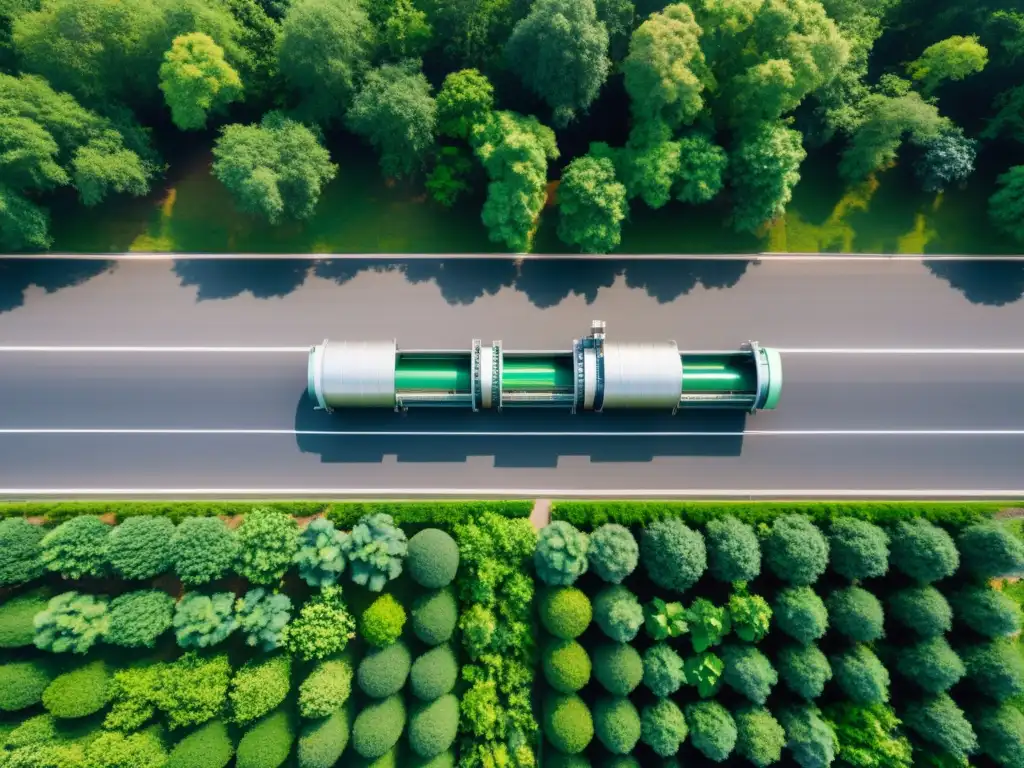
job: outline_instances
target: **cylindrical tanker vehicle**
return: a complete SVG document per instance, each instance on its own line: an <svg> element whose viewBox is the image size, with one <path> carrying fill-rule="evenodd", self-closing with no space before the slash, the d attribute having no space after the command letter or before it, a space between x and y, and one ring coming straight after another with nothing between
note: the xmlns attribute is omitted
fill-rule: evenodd
<svg viewBox="0 0 1024 768"><path fill-rule="evenodd" d="M308 394L318 410L384 408L399 410L423 406L454 406L482 410L521 407L560 407L576 412L630 409L661 410L675 414L678 409L710 408L743 409L752 412L777 408L782 386L781 358L778 351L749 341L736 351L680 351L675 341L628 343L606 341L604 321L593 321L590 334L574 341L570 351L521 351L504 349L500 340L486 346L474 339L469 350L401 350L395 341L325 341L310 348L308 362Z"/></svg>

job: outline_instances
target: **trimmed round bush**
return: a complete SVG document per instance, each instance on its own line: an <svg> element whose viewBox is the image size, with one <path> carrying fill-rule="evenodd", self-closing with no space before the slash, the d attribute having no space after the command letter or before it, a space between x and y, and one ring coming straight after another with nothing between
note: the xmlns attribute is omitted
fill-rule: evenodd
<svg viewBox="0 0 1024 768"><path fill-rule="evenodd" d="M43 692L42 701L43 705L55 718L68 719L84 717L94 714L104 708L112 697L112 675L106 664L101 661L92 661L81 667L57 676Z"/></svg>
<svg viewBox="0 0 1024 768"><path fill-rule="evenodd" d="M109 731L97 733L94 738L87 739L84 744L85 760L84 764L98 768L121 768L139 766L164 766L168 758L164 743L161 726L153 725L139 732L130 734Z"/></svg>
<svg viewBox="0 0 1024 768"><path fill-rule="evenodd" d="M1014 768L1024 765L1024 712L1012 705L1003 705L999 707L982 709L974 718L974 725L981 751L999 765Z"/></svg>
<svg viewBox="0 0 1024 768"><path fill-rule="evenodd" d="M700 701L686 706L685 710L691 744L707 758L716 762L722 762L731 754L736 745L738 735L736 725L730 713L720 704L714 701Z"/></svg>
<svg viewBox="0 0 1024 768"><path fill-rule="evenodd" d="M321 718L327 716L339 708L350 698L353 673L352 664L348 657L320 661L300 685L298 704L301 716L307 718Z"/></svg>
<svg viewBox="0 0 1024 768"><path fill-rule="evenodd" d="M358 685L367 695L373 698L383 699L391 696L403 688L411 668L411 656L408 648L403 642L397 642L382 649L374 649L368 652L359 665L357 672Z"/></svg>
<svg viewBox="0 0 1024 768"><path fill-rule="evenodd" d="M333 768L338 761L348 743L350 735L349 714L345 709L338 709L329 716L303 725L298 741L297 756L297 768Z"/></svg>
<svg viewBox="0 0 1024 768"><path fill-rule="evenodd" d="M686 681L684 669L684 662L677 652L665 642L660 642L649 647L645 652L643 658L643 682L654 695L660 697L667 697L676 692Z"/></svg>
<svg viewBox="0 0 1024 768"><path fill-rule="evenodd" d="M916 632L923 639L948 633L952 627L953 614L952 609L946 598L935 588L928 585L901 590L891 595L887 600L888 614L896 621Z"/></svg>
<svg viewBox="0 0 1024 768"><path fill-rule="evenodd" d="M748 582L756 578L761 572L761 548L756 534L753 528L732 516L727 516L710 520L705 527L705 532L709 571L713 577L721 581L731 583L739 581Z"/></svg>
<svg viewBox="0 0 1024 768"><path fill-rule="evenodd" d="M50 665L38 660L31 661L17 661L0 665L0 711L9 712L18 711L40 703L44 692L55 677Z"/></svg>
<svg viewBox="0 0 1024 768"><path fill-rule="evenodd" d="M356 717L352 730L352 746L362 758L375 759L384 756L394 748L403 733L406 723L406 711L404 701L400 695L392 695L385 699L368 703Z"/></svg>
<svg viewBox="0 0 1024 768"><path fill-rule="evenodd" d="M601 697L595 704L593 714L594 731L598 739L611 754L627 755L632 752L641 736L641 723L640 716L636 708L626 697Z"/></svg>
<svg viewBox="0 0 1024 768"><path fill-rule="evenodd" d="M782 580L797 586L806 586L814 583L827 569L829 558L829 543L819 528L804 515L783 515L774 520L770 531L763 541L763 551L765 562L769 570Z"/></svg>
<svg viewBox="0 0 1024 768"><path fill-rule="evenodd" d="M1024 655L1012 640L996 640L968 648L963 652L962 657L966 667L968 680L981 692L1000 702L1024 694Z"/></svg>
<svg viewBox="0 0 1024 768"><path fill-rule="evenodd" d="M780 678L791 691L805 700L812 701L821 695L826 685L832 678L831 666L825 654L815 645L806 645L788 644L779 650L776 660L776 667Z"/></svg>
<svg viewBox="0 0 1024 768"><path fill-rule="evenodd" d="M966 673L966 667L944 637L939 636L924 640L915 645L900 651L896 658L895 668L908 680L917 685L927 693L936 694L946 691L962 679Z"/></svg>
<svg viewBox="0 0 1024 768"><path fill-rule="evenodd" d="M292 515L269 508L257 507L244 516L237 533L239 547L235 567L239 575L245 578L252 584L274 584L282 578L289 567L298 549L299 541L298 523Z"/></svg>
<svg viewBox="0 0 1024 768"><path fill-rule="evenodd" d="M734 716L737 732L736 753L759 768L763 768L779 761L786 742L786 736L784 728L766 708L746 707L736 712Z"/></svg>
<svg viewBox="0 0 1024 768"><path fill-rule="evenodd" d="M923 586L951 576L959 568L960 557L953 539L945 530L922 518L916 518L911 520L901 521L896 524L892 533L890 547L890 561L892 566Z"/></svg>
<svg viewBox="0 0 1024 768"><path fill-rule="evenodd" d="M1024 543L1004 526L997 521L988 521L968 526L958 536L956 542L963 568L969 574L981 580L1017 575L1024 571Z"/></svg>
<svg viewBox="0 0 1024 768"><path fill-rule="evenodd" d="M765 703L773 688L778 682L778 674L767 657L752 645L732 645L723 647L721 654L725 667L722 677L723 682L755 704L761 705Z"/></svg>
<svg viewBox="0 0 1024 768"><path fill-rule="evenodd" d="M604 589L595 596L594 605L594 619L605 635L617 642L630 642L635 638L644 622L643 608L635 594L622 585L614 585Z"/></svg>
<svg viewBox="0 0 1024 768"><path fill-rule="evenodd" d="M34 621L35 615L45 610L51 595L48 590L38 589L10 598L0 606L0 648L9 649L32 646L35 632Z"/></svg>
<svg viewBox="0 0 1024 768"><path fill-rule="evenodd" d="M107 558L115 573L127 580L137 580L150 579L165 572L171 566L171 543L175 530L174 524L169 518L160 516L134 516L128 518L112 529L107 540Z"/></svg>
<svg viewBox="0 0 1024 768"><path fill-rule="evenodd" d="M158 638L170 629L173 619L175 601L171 596L159 590L140 590L121 595L111 601L108 612L109 622L104 639L109 644L131 648L153 648Z"/></svg>
<svg viewBox="0 0 1024 768"><path fill-rule="evenodd" d="M814 768L818 766L828 766L834 761L839 748L838 739L832 726L821 717L821 713L815 706L805 705L784 710L779 714L786 734L786 745L796 763L806 768Z"/></svg>
<svg viewBox="0 0 1024 768"><path fill-rule="evenodd" d="M828 628L828 613L825 603L809 586L785 588L779 592L772 606L774 620L780 630L799 642L806 645L823 637Z"/></svg>
<svg viewBox="0 0 1024 768"><path fill-rule="evenodd" d="M402 605L390 594L382 594L364 612L360 620L360 631L364 638L372 645L382 648L395 642L401 637L406 620L406 612Z"/></svg>
<svg viewBox="0 0 1024 768"><path fill-rule="evenodd" d="M21 518L12 518L0 521L0 586L13 586L29 582L38 578L44 573L45 569L41 556L42 548L41 543L47 531L41 526L32 524Z"/></svg>
<svg viewBox="0 0 1024 768"><path fill-rule="evenodd" d="M855 642L872 642L884 636L884 614L882 605L878 598L863 588L854 586L833 591L826 603L828 618L831 627Z"/></svg>
<svg viewBox="0 0 1024 768"><path fill-rule="evenodd" d="M641 714L641 740L661 757L670 757L678 752L688 733L688 729L683 711L669 698L659 698L655 703L645 706Z"/></svg>
<svg viewBox="0 0 1024 768"><path fill-rule="evenodd" d="M221 578L233 565L238 552L237 535L218 517L190 517L183 520L177 527L171 541L171 562L178 577L187 585L200 585Z"/></svg>
<svg viewBox="0 0 1024 768"><path fill-rule="evenodd" d="M459 549L455 541L448 533L436 528L428 528L420 531L410 538L408 542L405 566L413 580L425 588L434 589L445 587L453 581L457 573L459 562Z"/></svg>
<svg viewBox="0 0 1024 768"><path fill-rule="evenodd" d="M243 735L238 745L236 760L236 768L278 768L287 761L295 739L295 731L294 724L285 710L278 710L261 719Z"/></svg>
<svg viewBox="0 0 1024 768"><path fill-rule="evenodd" d="M585 593L574 587L555 587L541 591L539 610L541 622L547 631L556 637L564 639L574 639L583 633L589 625L593 617L592 605Z"/></svg>
<svg viewBox="0 0 1024 768"><path fill-rule="evenodd" d="M588 568L588 557L589 537L566 521L554 521L545 526L539 533L537 545L534 554L534 562L538 578L546 584L556 586L567 586L573 584Z"/></svg>
<svg viewBox="0 0 1024 768"><path fill-rule="evenodd" d="M229 697L233 718L236 723L245 724L253 721L267 714L281 705L290 692L291 684L291 658L285 654L272 656L260 656L245 663L232 677Z"/></svg>
<svg viewBox="0 0 1024 768"><path fill-rule="evenodd" d="M101 577L106 574L107 559L106 544L112 528L94 515L83 515L70 519L48 532L41 541L41 559L46 569L70 579L78 579L88 576Z"/></svg>
<svg viewBox="0 0 1024 768"><path fill-rule="evenodd" d="M888 702L890 677L885 667L875 654L866 645L857 645L841 653L833 656L830 660L836 681L846 696L855 703L867 705Z"/></svg>
<svg viewBox="0 0 1024 768"><path fill-rule="evenodd" d="M619 584L636 569L639 561L639 546L629 529L619 524L611 523L601 526L591 534L588 551L588 565L602 580L614 584Z"/></svg>
<svg viewBox="0 0 1024 768"><path fill-rule="evenodd" d="M949 597L955 618L974 631L984 636L993 638L1015 634L1021 630L1022 619L1020 607L1014 600L999 590L988 587L968 587Z"/></svg>
<svg viewBox="0 0 1024 768"><path fill-rule="evenodd" d="M453 635L458 619L458 608L453 591L449 588L443 588L417 597L413 603L411 613L411 623L413 631L417 638L429 646L437 645L447 642Z"/></svg>
<svg viewBox="0 0 1024 768"><path fill-rule="evenodd" d="M544 732L550 744L559 751L568 755L578 754L584 750L592 740L594 735L594 726L591 714L583 700L576 694L549 695L544 702L543 717Z"/></svg>
<svg viewBox="0 0 1024 768"><path fill-rule="evenodd" d="M922 739L934 745L954 758L966 762L966 758L977 750L978 742L974 729L962 711L948 694L939 695L906 705L901 718L906 726Z"/></svg>
<svg viewBox="0 0 1024 768"><path fill-rule="evenodd" d="M555 640L548 645L544 652L543 667L545 678L550 686L561 693L574 693L580 690L589 682L591 674L591 661L583 647L574 640Z"/></svg>
<svg viewBox="0 0 1024 768"><path fill-rule="evenodd" d="M831 523L828 533L830 566L834 572L852 581L881 577L889 571L889 536L882 528L866 521L851 517L840 517Z"/></svg>
<svg viewBox="0 0 1024 768"><path fill-rule="evenodd" d="M431 649L416 659L412 666L410 674L410 688L416 697L425 701L431 701L449 693L453 690L457 681L459 668L456 657L450 645L446 644Z"/></svg>
<svg viewBox="0 0 1024 768"><path fill-rule="evenodd" d="M453 694L447 694L433 701L421 703L414 708L409 720L408 738L410 746L414 752L422 757L429 758L439 755L450 749L457 735L459 719L459 701Z"/></svg>
<svg viewBox="0 0 1024 768"><path fill-rule="evenodd" d="M640 543L641 561L651 581L661 588L678 592L685 592L695 584L707 568L707 553L704 538L700 533L690 528L678 519L667 519L650 524L644 531Z"/></svg>
<svg viewBox="0 0 1024 768"><path fill-rule="evenodd" d="M626 696L636 689L642 680L644 670L643 661L639 653L631 646L625 643L605 643L596 648L593 655L593 675L606 691L615 696Z"/></svg>
<svg viewBox="0 0 1024 768"><path fill-rule="evenodd" d="M226 724L220 720L213 720L204 724L178 742L170 753L169 759L164 768L225 768L234 756L235 748Z"/></svg>

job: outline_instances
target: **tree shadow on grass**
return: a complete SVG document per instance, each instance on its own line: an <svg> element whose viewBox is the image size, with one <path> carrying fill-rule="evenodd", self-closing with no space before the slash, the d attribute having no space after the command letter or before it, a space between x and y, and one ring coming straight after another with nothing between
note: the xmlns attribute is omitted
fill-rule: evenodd
<svg viewBox="0 0 1024 768"><path fill-rule="evenodd" d="M0 312L10 311L25 304L25 293L32 285L41 288L48 293L54 293L62 289L81 284L113 269L116 263L110 260L4 259L0 258Z"/></svg>
<svg viewBox="0 0 1024 768"><path fill-rule="evenodd" d="M1021 300L1024 296L1024 262L995 261L982 259L962 261L926 261L925 265L936 276L948 282L951 287L962 292L966 299L972 303L993 306L1003 306Z"/></svg>

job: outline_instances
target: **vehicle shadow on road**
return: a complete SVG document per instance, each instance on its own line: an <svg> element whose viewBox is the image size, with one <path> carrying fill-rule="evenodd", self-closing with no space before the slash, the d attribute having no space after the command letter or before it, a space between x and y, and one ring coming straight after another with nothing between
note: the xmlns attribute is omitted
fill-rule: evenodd
<svg viewBox="0 0 1024 768"><path fill-rule="evenodd" d="M33 286L39 287L49 294L63 289L84 283L115 267L116 262L104 259L86 260L8 259L0 259L0 313L17 309L24 304L26 291Z"/></svg>
<svg viewBox="0 0 1024 768"><path fill-rule="evenodd" d="M964 261L926 261L925 265L934 275L948 282L951 287L962 292L966 299L972 303L993 306L1001 306L1021 300L1024 296L1024 262L993 261L980 259Z"/></svg>

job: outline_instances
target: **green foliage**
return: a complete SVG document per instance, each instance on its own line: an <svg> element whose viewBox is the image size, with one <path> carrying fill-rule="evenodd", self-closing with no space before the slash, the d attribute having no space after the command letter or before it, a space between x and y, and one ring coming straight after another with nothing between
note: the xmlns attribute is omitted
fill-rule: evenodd
<svg viewBox="0 0 1024 768"><path fill-rule="evenodd" d="M761 550L756 534L751 526L730 515L725 517L710 520L707 524L705 530L709 571L716 579L727 582L747 582L756 578L761 572Z"/></svg>
<svg viewBox="0 0 1024 768"><path fill-rule="evenodd" d="M830 626L855 642L872 642L884 636L884 614L881 602L871 593L860 587L854 586L836 590L829 596L826 604Z"/></svg>
<svg viewBox="0 0 1024 768"><path fill-rule="evenodd" d="M906 575L923 585L938 581L952 575L959 567L960 557L953 539L945 530L921 518L898 523L893 531L891 547L891 563Z"/></svg>
<svg viewBox="0 0 1024 768"><path fill-rule="evenodd" d="M107 540L112 528L94 516L82 516L67 521L46 534L41 543L42 550L41 559L47 569L70 579L78 579L88 576L100 577L106 574L106 554Z"/></svg>
<svg viewBox="0 0 1024 768"><path fill-rule="evenodd" d="M381 648L396 642L401 636L406 620L406 614L402 605L391 594L384 594L377 598L364 612L361 618L359 629L364 638L372 645Z"/></svg>
<svg viewBox="0 0 1024 768"><path fill-rule="evenodd" d="M159 590L140 590L123 594L111 601L108 614L109 621L104 640L110 644L130 648L154 648L158 638L171 628L175 605L174 598Z"/></svg>
<svg viewBox="0 0 1024 768"><path fill-rule="evenodd" d="M237 555L238 546L236 534L229 529L222 520L214 517L188 517L181 521L176 530L170 544L171 559L175 571L182 582L188 585L201 585L217 579L224 575L233 564Z"/></svg>
<svg viewBox="0 0 1024 768"><path fill-rule="evenodd" d="M594 731L597 738L611 754L626 755L631 753L641 737L641 719L636 707L625 697L614 698L603 696L596 701L593 712Z"/></svg>
<svg viewBox="0 0 1024 768"><path fill-rule="evenodd" d="M153 726L139 733L125 734L118 732L104 732L85 747L86 764L93 768L163 768L168 757L164 744L162 730L157 726Z"/></svg>
<svg viewBox="0 0 1024 768"><path fill-rule="evenodd" d="M943 636L928 639L899 652L896 661L895 668L908 680L914 683L927 693L934 694L945 692L962 679L966 673L965 665Z"/></svg>
<svg viewBox="0 0 1024 768"><path fill-rule="evenodd" d="M42 702L47 711L56 718L69 719L85 717L94 714L104 708L111 698L111 671L103 661L95 660L56 677L43 692Z"/></svg>
<svg viewBox="0 0 1024 768"><path fill-rule="evenodd" d="M541 529L534 555L534 563L538 577L547 584L558 586L567 586L572 584L587 571L588 564L587 555L589 544L589 537L568 523L555 521Z"/></svg>
<svg viewBox="0 0 1024 768"><path fill-rule="evenodd" d="M731 754L736 745L738 733L735 722L727 710L719 703L712 701L702 701L686 705L685 710L691 743L699 752L712 761L721 762Z"/></svg>
<svg viewBox="0 0 1024 768"><path fill-rule="evenodd" d="M950 596L950 602L954 610L956 619L981 635L993 638L1017 634L1022 626L1021 607L1010 597L1000 590L989 587L974 586L965 588Z"/></svg>
<svg viewBox="0 0 1024 768"><path fill-rule="evenodd" d="M638 599L629 589L622 585L613 585L602 589L594 598L594 619L605 635L618 642L628 642L634 639L644 622L644 611Z"/></svg>
<svg viewBox="0 0 1024 768"><path fill-rule="evenodd" d="M768 567L777 577L793 585L802 586L813 584L824 572L828 564L829 552L828 541L818 528L806 517L799 515L784 515L776 518L763 542L765 560Z"/></svg>
<svg viewBox="0 0 1024 768"><path fill-rule="evenodd" d="M170 49L164 54L164 61L159 70L160 84L175 125L182 130L194 130L204 128L210 111L217 111L241 97L243 88L241 78L226 60L224 50L206 34L196 32L175 38Z"/></svg>
<svg viewBox="0 0 1024 768"><path fill-rule="evenodd" d="M679 143L672 140L672 129L665 123L660 121L635 123L632 128L626 146L620 150L612 150L601 144L591 144L591 152L596 156L609 156L616 162L621 181L626 185L628 199L641 198L646 205L653 209L661 208L670 201L672 186L676 182L681 164Z"/></svg>
<svg viewBox="0 0 1024 768"><path fill-rule="evenodd" d="M691 643L695 652L700 653L720 644L732 629L727 608L716 606L705 598L697 598L685 612L685 617L689 625Z"/></svg>
<svg viewBox="0 0 1024 768"><path fill-rule="evenodd" d="M292 604L289 596L279 593L269 593L263 588L255 588L247 591L243 598L235 602L235 608L238 628L245 636L247 646L256 647L268 652L275 650L280 644L284 630L290 619Z"/></svg>
<svg viewBox="0 0 1024 768"><path fill-rule="evenodd" d="M739 638L745 642L756 643L763 639L769 632L773 613L771 607L765 599L759 595L746 593L745 584L730 596L727 608L730 622L733 630Z"/></svg>
<svg viewBox="0 0 1024 768"><path fill-rule="evenodd" d="M723 682L755 704L764 705L773 688L778 682L778 674L767 657L754 647L746 645L725 646L720 653L725 665L724 673L722 677Z"/></svg>
<svg viewBox="0 0 1024 768"><path fill-rule="evenodd" d="M476 128L483 125L494 108L494 90L488 78L475 69L464 69L447 74L436 98L438 129L440 135L456 139L468 140Z"/></svg>
<svg viewBox="0 0 1024 768"><path fill-rule="evenodd" d="M568 695L550 695L544 700L543 715L544 732L552 747L565 754L578 754L588 746L594 735L594 724L591 713L581 698L575 694Z"/></svg>
<svg viewBox="0 0 1024 768"><path fill-rule="evenodd" d="M834 761L839 745L837 737L831 725L823 719L817 707L807 705L783 711L779 716L786 733L786 745L795 761L803 768L826 768Z"/></svg>
<svg viewBox="0 0 1024 768"><path fill-rule="evenodd" d="M1024 242L1024 166L1014 166L998 177L998 190L989 198L989 217L997 229L1019 242Z"/></svg>
<svg viewBox="0 0 1024 768"><path fill-rule="evenodd" d="M304 725L299 737L297 752L297 768L333 768L348 744L350 734L349 713L342 709L335 711L327 717Z"/></svg>
<svg viewBox="0 0 1024 768"><path fill-rule="evenodd" d="M239 574L254 584L272 584L281 580L290 565L298 547L298 524L292 516L269 508L257 507L244 517L237 531L239 546L237 569Z"/></svg>
<svg viewBox="0 0 1024 768"><path fill-rule="evenodd" d="M892 594L887 601L889 615L924 638L932 637L944 634L952 628L953 612L946 598L934 587L925 586L905 589Z"/></svg>
<svg viewBox="0 0 1024 768"><path fill-rule="evenodd" d="M828 612L824 602L809 586L788 587L779 592L772 607L777 625L783 632L805 645L809 644L823 637L828 627Z"/></svg>
<svg viewBox="0 0 1024 768"><path fill-rule="evenodd" d="M1017 707L1010 705L1003 705L996 708L983 709L973 720L981 752L1000 765L1016 768L1024 764L1024 713Z"/></svg>
<svg viewBox="0 0 1024 768"><path fill-rule="evenodd" d="M0 606L0 648L6 649L32 646L35 632L34 621L35 614L46 610L50 593L42 588L17 595L6 600Z"/></svg>
<svg viewBox="0 0 1024 768"><path fill-rule="evenodd" d="M676 754L689 731L683 713L671 699L659 698L655 702L644 707L641 714L641 740L661 757L670 757Z"/></svg>
<svg viewBox="0 0 1024 768"><path fill-rule="evenodd" d="M172 521L164 517L137 516L128 519L113 528L110 532L106 542L108 560L115 573L125 579L150 579L168 570L171 564L171 541L175 532L175 527Z"/></svg>
<svg viewBox="0 0 1024 768"><path fill-rule="evenodd" d="M831 666L840 689L852 702L867 705L888 702L890 678L888 671L872 650L865 645L856 645L851 648L830 658Z"/></svg>
<svg viewBox="0 0 1024 768"><path fill-rule="evenodd" d="M396 527L390 515L378 513L362 518L343 543L342 547L349 562L349 572L354 582L374 592L380 592L388 581L396 578L402 573L403 561L407 553L407 540L404 531Z"/></svg>
<svg viewBox="0 0 1024 768"><path fill-rule="evenodd" d="M759 768L763 768L779 761L786 742L786 734L782 726L767 709L754 707L744 707L737 711L734 716L737 732L736 753Z"/></svg>
<svg viewBox="0 0 1024 768"><path fill-rule="evenodd" d="M967 670L967 677L978 690L1000 702L1024 694L1024 656L1012 640L1000 639L966 648L961 654Z"/></svg>
<svg viewBox="0 0 1024 768"><path fill-rule="evenodd" d="M467 178L473 167L471 160L466 154L464 148L453 146L441 146L436 154L434 167L427 178L425 186L432 199L446 208L453 206L460 194L470 189Z"/></svg>
<svg viewBox="0 0 1024 768"><path fill-rule="evenodd" d="M679 140L680 158L675 195L679 201L690 204L700 204L709 202L716 197L723 188L725 175L728 164L728 157L725 150L711 141L708 137L699 134L684 137Z"/></svg>
<svg viewBox="0 0 1024 768"><path fill-rule="evenodd" d="M84 654L106 634L109 625L108 602L106 597L82 594L72 591L55 596L50 599L45 610L34 617L35 634L33 642L38 648L56 653L69 653Z"/></svg>
<svg viewBox="0 0 1024 768"><path fill-rule="evenodd" d="M581 645L574 640L553 640L545 649L543 657L543 668L545 677L549 685L560 693L574 693L580 690L589 682L591 675L591 660Z"/></svg>
<svg viewBox="0 0 1024 768"><path fill-rule="evenodd" d="M417 638L428 645L436 645L446 642L452 637L458 618L458 610L453 590L449 588L444 588L421 595L413 602L411 613L411 626Z"/></svg>
<svg viewBox="0 0 1024 768"><path fill-rule="evenodd" d="M866 521L850 517L834 520L829 527L828 536L830 551L830 566L836 573L850 580L860 580L880 577L887 573L889 565L889 537L883 529Z"/></svg>
<svg viewBox="0 0 1024 768"><path fill-rule="evenodd" d="M383 648L370 650L361 661L357 670L357 679L360 689L372 698L384 699L395 694L403 688L410 672L411 664L411 656L408 648L403 642L397 642Z"/></svg>
<svg viewBox="0 0 1024 768"><path fill-rule="evenodd" d="M344 532L337 530L333 522L324 516L311 521L299 536L299 548L293 559L293 563L298 566L300 576L309 586L320 588L337 584L345 568L346 560L342 550L342 544L346 536Z"/></svg>
<svg viewBox="0 0 1024 768"><path fill-rule="evenodd" d="M445 644L431 649L417 658L412 666L409 679L411 692L418 698L424 701L432 701L453 691L458 677L458 664L451 645Z"/></svg>
<svg viewBox="0 0 1024 768"><path fill-rule="evenodd" d="M919 737L946 752L950 757L964 761L978 749L978 740L973 728L960 709L948 695L944 693L921 701L909 703L904 709L903 718L904 724Z"/></svg>
<svg viewBox="0 0 1024 768"><path fill-rule="evenodd" d="M295 723L284 708L268 715L256 723L242 737L237 747L236 768L278 768L284 764L288 758L295 740Z"/></svg>
<svg viewBox="0 0 1024 768"><path fill-rule="evenodd" d="M165 768L225 768L234 755L235 747L226 724L220 720L213 720L201 726L179 741L171 751Z"/></svg>
<svg viewBox="0 0 1024 768"><path fill-rule="evenodd" d="M890 706L882 704L866 706L842 702L827 707L823 715L836 735L841 762L853 768L913 768L912 745L900 729L902 724Z"/></svg>
<svg viewBox="0 0 1024 768"><path fill-rule="evenodd" d="M279 706L284 701L290 690L291 684L291 659L284 655L275 655L264 659L260 658L248 662L237 671L232 679L228 697L230 702L233 721L239 724L246 724L266 715Z"/></svg>
<svg viewBox="0 0 1024 768"><path fill-rule="evenodd" d="M939 192L956 182L963 181L974 171L978 142L965 137L960 129L948 131L926 142L919 159L915 166L915 171L923 189L927 192Z"/></svg>
<svg viewBox="0 0 1024 768"><path fill-rule="evenodd" d="M164 665L147 660L143 660L115 672L111 684L111 692L112 706L105 718L103 724L106 729L125 731L137 730L157 714L159 691ZM226 693L227 679L224 683Z"/></svg>
<svg viewBox="0 0 1024 768"><path fill-rule="evenodd" d="M48 664L41 660L15 661L0 665L0 711L13 712L25 709L41 702L45 691L54 678L54 672Z"/></svg>
<svg viewBox="0 0 1024 768"><path fill-rule="evenodd" d="M399 740L406 724L406 708L400 695L394 695L382 700L368 703L357 716L352 731L352 745L357 753L366 759L375 759L388 753Z"/></svg>
<svg viewBox="0 0 1024 768"><path fill-rule="evenodd" d="M423 53L430 44L433 31L424 12L414 7L411 0L395 0L393 12L384 25L383 33L384 41L392 56L400 58L409 57L416 57Z"/></svg>
<svg viewBox="0 0 1024 768"><path fill-rule="evenodd" d="M160 668L157 687L154 693L155 705L165 716L172 729L201 724L219 716L227 699L231 667L226 655L220 654L207 657L200 656L195 652L188 652L173 662Z"/></svg>
<svg viewBox="0 0 1024 768"><path fill-rule="evenodd" d="M436 528L429 528L420 531L409 539L406 564L411 578L420 585L429 589L435 589L447 586L454 580L457 573L459 561L459 549L453 538L446 532Z"/></svg>
<svg viewBox="0 0 1024 768"><path fill-rule="evenodd" d="M1024 541L1011 533L1006 527L995 522L974 524L963 530L957 537L956 543L959 551L963 570L979 579L987 579L1019 575L1024 571Z"/></svg>
<svg viewBox="0 0 1024 768"><path fill-rule="evenodd" d="M298 707L301 716L307 718L323 718L340 709L351 695L353 672L351 659L344 657L319 662L299 686Z"/></svg>
<svg viewBox="0 0 1024 768"><path fill-rule="evenodd" d="M708 698L715 695L720 689L725 668L725 662L716 654L709 652L704 652L688 658L684 665L684 672L687 682L697 687L698 695L702 698Z"/></svg>
<svg viewBox="0 0 1024 768"><path fill-rule="evenodd" d="M789 644L779 650L776 660L776 665L780 678L793 693L808 701L812 701L820 696L826 685L832 678L832 670L826 655L815 645L803 645Z"/></svg>
<svg viewBox="0 0 1024 768"><path fill-rule="evenodd" d="M239 626L234 613L235 598L232 593L224 592L207 595L194 592L186 595L176 604L173 624L178 645L183 648L205 648L223 642Z"/></svg>
<svg viewBox="0 0 1024 768"><path fill-rule="evenodd" d="M655 598L644 606L644 624L648 635L656 642L680 636L689 630L689 626L686 620L686 612L680 602L667 603L659 598Z"/></svg>
<svg viewBox="0 0 1024 768"><path fill-rule="evenodd" d="M612 584L619 584L636 569L639 561L639 546L630 530L624 526L612 523L597 528L590 536L587 553L589 568L603 580Z"/></svg>
<svg viewBox="0 0 1024 768"><path fill-rule="evenodd" d="M644 668L641 656L633 647L625 643L603 643L594 650L592 669L594 678L613 696L627 696L639 685L643 677Z"/></svg>
<svg viewBox="0 0 1024 768"><path fill-rule="evenodd" d="M675 693L686 681L683 660L675 650L666 643L662 642L652 645L643 654L643 682L654 695L660 697L666 697Z"/></svg>
<svg viewBox="0 0 1024 768"><path fill-rule="evenodd" d="M281 644L288 650L306 660L323 659L344 650L349 641L355 637L356 621L342 598L340 587L325 587L319 595L315 595L302 606L298 617L292 620L282 632Z"/></svg>
<svg viewBox="0 0 1024 768"><path fill-rule="evenodd" d="M732 221L733 227L740 232L756 232L781 217L792 197L792 192L800 178L799 167L807 156L799 133L781 124L764 124L739 143L732 155L729 176L735 199ZM814 549L804 553L808 563L817 563L821 558L821 544L815 540ZM807 578L813 569L806 573L799 571L794 574L794 578ZM771 568L771 558L766 550L765 555ZM827 561L827 541L825 551Z"/></svg>
<svg viewBox="0 0 1024 768"><path fill-rule="evenodd" d="M578 246L582 253L609 253L621 243L621 223L628 215L627 189L616 178L616 170L610 158L587 155L573 160L564 168L558 190L559 219L558 236L565 244ZM569 0L550 0L560 2Z"/></svg>
<svg viewBox="0 0 1024 768"><path fill-rule="evenodd" d="M641 560L651 581L659 587L678 592L684 592L695 584L707 567L707 555L703 535L677 520L666 520L653 523L646 528L641 539Z"/></svg>
<svg viewBox="0 0 1024 768"><path fill-rule="evenodd" d="M954 36L930 45L919 58L907 65L908 74L916 81L920 82L924 93L932 93L941 82L948 80L958 81L983 70L988 62L988 51L979 41L978 35L972 36Z"/></svg>
<svg viewBox="0 0 1024 768"><path fill-rule="evenodd" d="M33 581L41 576L45 571L41 556L41 542L46 532L42 526L34 525L23 519L14 518L0 521L0 587L13 586Z"/></svg>
<svg viewBox="0 0 1024 768"><path fill-rule="evenodd" d="M416 705L409 718L409 742L413 752L422 757L431 758L447 751L454 743L457 733L459 718L459 700L452 694L447 694L431 702L423 702Z"/></svg>

